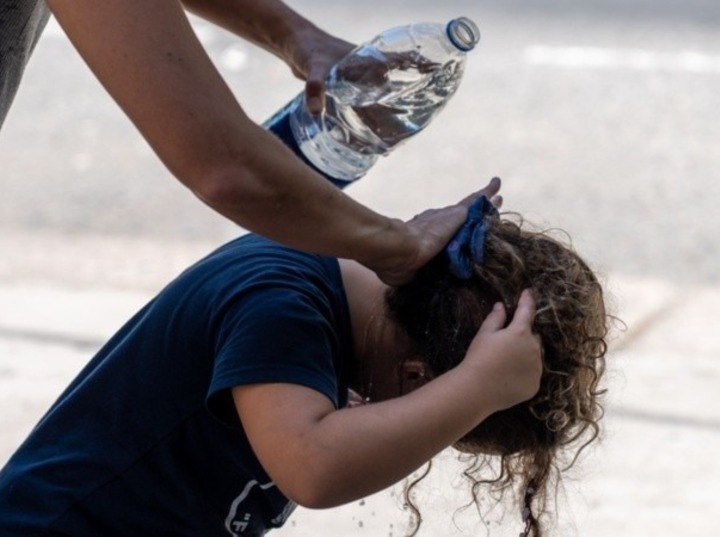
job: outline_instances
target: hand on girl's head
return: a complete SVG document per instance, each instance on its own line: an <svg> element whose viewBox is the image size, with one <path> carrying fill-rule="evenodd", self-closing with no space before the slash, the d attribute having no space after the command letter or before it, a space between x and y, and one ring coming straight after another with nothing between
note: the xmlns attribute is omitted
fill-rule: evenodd
<svg viewBox="0 0 720 537"><path fill-rule="evenodd" d="M501 185L501 180L495 176L485 187L456 203L446 207L429 209L420 213L405 223L413 235L417 237L417 248L408 264L399 271L397 265L389 269L365 264L373 270L384 283L393 286L401 285L411 281L419 269L424 266L443 249L466 220L468 207L481 196L485 196L497 207L502 206L502 197L498 195Z"/></svg>
<svg viewBox="0 0 720 537"><path fill-rule="evenodd" d="M506 327L507 314L503 304L498 302L485 320L468 348L463 364L474 367L478 375L482 375L487 380L489 376L493 382L485 384L492 387L495 406L500 410L514 406L533 397L539 389L542 370L542 342L540 336L532 332L536 307L534 298L531 291L526 289L521 295L513 319Z"/></svg>

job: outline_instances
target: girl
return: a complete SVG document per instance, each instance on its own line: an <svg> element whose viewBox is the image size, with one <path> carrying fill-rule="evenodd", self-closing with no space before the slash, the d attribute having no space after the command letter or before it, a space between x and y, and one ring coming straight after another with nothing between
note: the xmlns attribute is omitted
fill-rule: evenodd
<svg viewBox="0 0 720 537"><path fill-rule="evenodd" d="M387 305L391 316L413 341L415 353L423 357L426 376L443 375L461 363L469 346L473 346L476 328L493 316L493 304L503 303L509 309L522 307L522 289L531 287L538 303L532 329L542 337L542 373L539 390L529 400L492 414L467 433L454 447L470 455L465 476L473 481L472 492L478 502L483 482L501 493L516 489L524 523L523 536L542 536L540 514L549 515L549 491L560 472L573 464L582 449L597 438L602 414L600 381L604 371L608 323L601 286L592 270L570 247L544 232L530 231L520 216L490 217L483 241L482 262L467 263L460 271L440 255L423 269L412 283L387 291ZM495 462L499 463L500 473L495 479L483 474Z"/></svg>
<svg viewBox="0 0 720 537"><path fill-rule="evenodd" d="M481 457L500 457L504 473L494 482L506 487L518 484L525 499L526 536L541 531L537 517L558 451L598 426L597 383L603 368L605 321L601 290L592 272L569 248L500 217L485 198L478 199L457 239L409 284L391 289L359 263L299 252L251 234L231 242L190 268L135 315L100 351L58 399L0 473L0 533L5 536L104 536L151 535L259 536L283 524L296 504L328 508L363 497L401 480L449 445ZM348 405L348 391L358 392L366 404ZM490 185L484 192L491 198L497 191Z"/></svg>

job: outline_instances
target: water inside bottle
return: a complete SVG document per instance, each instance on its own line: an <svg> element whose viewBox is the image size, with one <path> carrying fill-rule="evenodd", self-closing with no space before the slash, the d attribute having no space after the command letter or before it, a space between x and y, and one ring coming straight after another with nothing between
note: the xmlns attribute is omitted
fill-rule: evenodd
<svg viewBox="0 0 720 537"><path fill-rule="evenodd" d="M342 66L342 73L331 73L326 94L326 111L321 119L310 118L300 101L292 125L301 149L308 159L335 177L350 180L358 178L381 156L385 155L403 141L423 129L442 108L458 87L465 63L454 59L442 64L407 56L415 53L396 54L397 62L375 49L367 51L358 51L353 62Z"/></svg>
<svg viewBox="0 0 720 537"><path fill-rule="evenodd" d="M344 132L340 140L356 150L364 153L384 155L403 141L423 129L442 108L458 87L462 74L464 63L453 60L441 64L415 60L387 71L383 85L375 85L364 77L359 80L353 80L348 77L340 78L337 84L329 90L328 99L333 111L329 116L336 118L337 129ZM382 61L386 65L392 61L386 58Z"/></svg>
<svg viewBox="0 0 720 537"><path fill-rule="evenodd" d="M294 101L290 117L290 126L298 146L304 155L313 165L324 173L338 180L345 181L353 181L362 177L369 168L376 162L379 155L357 150L357 144L351 144L351 132L342 121L335 121L328 116L328 112L333 109L334 103L330 99L326 99L326 113L320 117L311 116L304 105L304 94L300 94Z"/></svg>
<svg viewBox="0 0 720 537"><path fill-rule="evenodd" d="M316 166L334 177L351 180L361 177L379 156L386 155L405 140L426 127L456 91L463 73L466 48L458 47L441 26L429 24L420 24L388 30L369 43L362 45L333 68L328 77L326 87L326 112L319 118L310 117L302 103L301 96L291 117L293 133L304 155ZM448 33L463 21L459 19L446 26Z"/></svg>

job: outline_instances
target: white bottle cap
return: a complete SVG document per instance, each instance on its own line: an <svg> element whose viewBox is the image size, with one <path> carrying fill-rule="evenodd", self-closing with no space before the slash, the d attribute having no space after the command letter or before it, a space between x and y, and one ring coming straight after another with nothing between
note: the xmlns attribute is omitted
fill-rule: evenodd
<svg viewBox="0 0 720 537"><path fill-rule="evenodd" d="M476 24L470 19L466 17L460 17L449 22L447 26L447 34L451 42L459 49L463 51L469 51L473 49L480 40L480 33Z"/></svg>

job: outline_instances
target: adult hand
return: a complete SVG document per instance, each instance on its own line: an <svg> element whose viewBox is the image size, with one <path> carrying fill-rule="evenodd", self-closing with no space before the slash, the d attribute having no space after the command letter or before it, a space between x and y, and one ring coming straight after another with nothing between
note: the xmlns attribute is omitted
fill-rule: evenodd
<svg viewBox="0 0 720 537"><path fill-rule="evenodd" d="M446 246L455 233L466 220L468 207L479 197L485 195L498 209L502 204L502 197L498 195L501 185L500 178L494 177L484 188L468 196L456 204L437 209L429 209L417 215L405 224L415 239L415 248L403 261L383 259L375 265L366 263L368 267L375 271L381 280L389 285L399 285L410 281L417 270L426 264Z"/></svg>
<svg viewBox="0 0 720 537"><path fill-rule="evenodd" d="M285 60L296 77L306 81L305 93L308 110L313 114L320 114L325 108L325 80L332 66L349 53L356 45L332 36L314 27L306 27L297 31L296 36L285 55Z"/></svg>
<svg viewBox="0 0 720 537"><path fill-rule="evenodd" d="M540 336L532 332L532 327L536 310L535 300L530 290L526 289L521 294L512 321L505 327L507 314L503 303L497 303L482 325L469 347L465 359L461 364L470 374L483 379L487 390L492 390L488 394L492 401L491 405L498 410L509 408L533 397L538 391L543 368L542 359L542 342Z"/></svg>
<svg viewBox="0 0 720 537"><path fill-rule="evenodd" d="M304 17L279 0L264 0L260 2L253 0L181 0L184 6L194 13L260 46L283 60L290 68L295 76L306 81L306 94L308 98L308 106L312 114L319 114L324 109L324 95L325 79L331 67L352 50L354 45L331 35L316 26Z"/></svg>

